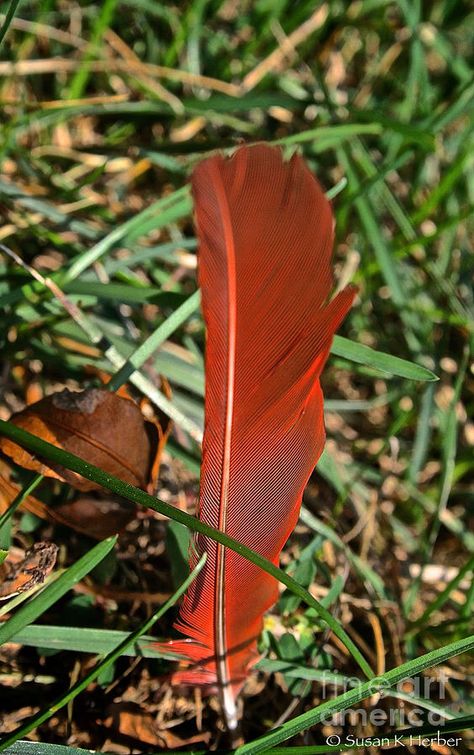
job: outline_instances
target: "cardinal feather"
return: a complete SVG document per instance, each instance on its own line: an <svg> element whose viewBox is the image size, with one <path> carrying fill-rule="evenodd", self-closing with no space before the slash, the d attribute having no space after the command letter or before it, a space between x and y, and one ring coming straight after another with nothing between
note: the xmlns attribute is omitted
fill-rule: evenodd
<svg viewBox="0 0 474 755"><path fill-rule="evenodd" d="M286 163L279 149L258 145L238 149L230 160L218 155L200 163L191 177L199 240L199 279L207 336L205 361L206 393L199 517L277 564L282 548L297 522L303 491L324 446L323 399L319 378L335 333L351 304L355 292L351 286L330 300L333 279L331 262L334 224L331 207L317 181L297 154ZM229 727L236 727L236 700L251 667L258 658L257 643L265 612L279 597L276 580L249 561L200 534L195 539L192 560L207 551L207 563L186 594L176 626L188 639L173 641L173 650L185 655L192 665L174 674L174 681L218 690Z"/></svg>

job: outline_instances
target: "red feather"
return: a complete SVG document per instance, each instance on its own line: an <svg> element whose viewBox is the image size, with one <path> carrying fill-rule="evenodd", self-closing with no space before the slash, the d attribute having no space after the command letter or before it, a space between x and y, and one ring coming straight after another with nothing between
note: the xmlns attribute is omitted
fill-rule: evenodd
<svg viewBox="0 0 474 755"><path fill-rule="evenodd" d="M321 188L298 155L285 162L279 149L259 145L240 148L230 160L217 155L199 164L192 178L199 242L199 278L202 294L202 306L207 329L205 422L199 514L200 519L221 530L278 564L280 552L297 521L303 490L324 446L323 401L319 378L330 349L332 337L353 301L354 288L346 289L328 303L333 281L331 265L334 226L331 208ZM277 581L242 557L200 534L195 540L195 554L208 553L206 565L185 596L176 627L191 639L172 642L173 650L184 654L195 666L174 675L174 682L210 686L219 690L229 727L236 727L235 700L253 663L257 660L256 643L262 628L263 614L278 598Z"/></svg>

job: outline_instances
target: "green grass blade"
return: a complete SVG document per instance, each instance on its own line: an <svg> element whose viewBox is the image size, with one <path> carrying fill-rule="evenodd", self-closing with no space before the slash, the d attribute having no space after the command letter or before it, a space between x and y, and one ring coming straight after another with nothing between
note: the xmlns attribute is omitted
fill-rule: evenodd
<svg viewBox="0 0 474 755"><path fill-rule="evenodd" d="M289 738L321 722L336 713L347 709L366 699L378 691L392 687L404 679L412 677L431 667L438 665L455 656L474 649L474 634L464 639L452 643L423 655L416 659L405 663L372 680L360 684L357 688L350 690L283 724L277 729L268 733L256 740L237 748L238 755L253 755L266 751Z"/></svg>
<svg viewBox="0 0 474 755"><path fill-rule="evenodd" d="M90 74L90 63L100 48L103 36L108 27L111 25L118 0L106 0L99 6L100 11L94 25L88 49L83 64L74 77L69 92L70 99L79 99L82 95L86 87Z"/></svg>
<svg viewBox="0 0 474 755"><path fill-rule="evenodd" d="M381 749L389 748L393 745L402 747L435 749L430 747L431 742L435 745L443 746L448 734L461 732L474 726L474 716L467 716L455 718L446 724L435 726L427 724L393 732L385 732L369 737L353 737L353 741L341 741L342 744L314 746L277 747L270 750L271 755L324 755L329 752L340 752L364 749L371 750L378 745L378 740L383 740ZM456 747L455 741L463 738L451 738L453 742L451 746ZM190 755L188 752L182 755Z"/></svg>
<svg viewBox="0 0 474 755"><path fill-rule="evenodd" d="M75 280L95 262L102 258L120 243L128 243L150 231L162 228L168 224L188 215L193 207L189 191L189 186L185 185L171 194L161 198L140 212L117 227L89 249L77 255L67 269L49 275L49 279L61 287ZM45 291L45 283L35 280L14 291L9 291L0 297L0 306L11 305L16 303L24 298L35 299Z"/></svg>
<svg viewBox="0 0 474 755"><path fill-rule="evenodd" d="M129 646L133 645L140 637L151 629L158 619L162 617L167 610L175 604L204 566L207 557L205 553L188 577L169 599L138 629L130 634L99 662L81 679L74 684L65 694L60 696L51 706L35 715L0 742L0 751L4 750L22 737L29 733L59 710L70 702L105 670L115 662Z"/></svg>
<svg viewBox="0 0 474 755"><path fill-rule="evenodd" d="M421 616L413 622L413 626L415 629L426 624L429 618L434 612L438 610L448 601L453 590L456 589L465 576L465 575L474 570L474 556L472 556L459 570L457 574L453 577L446 586L432 602L427 607ZM474 574L471 580L474 581Z"/></svg>
<svg viewBox="0 0 474 755"><path fill-rule="evenodd" d="M442 725L434 726L427 724L397 731L383 732L380 736L362 737L354 737L354 741L342 742L340 744L308 745L272 748L268 750L269 755L324 755L329 752L340 752L363 749L373 749L375 740L383 739L383 748L395 745L414 747L428 747L428 740L434 744L442 745L448 734L463 731L474 727L474 716L464 716L455 718ZM93 751L55 744L26 741L19 741L4 751L8 755L100 755ZM180 755L201 755L202 750L179 750ZM218 750L219 755L231 755L239 751Z"/></svg>
<svg viewBox="0 0 474 755"><path fill-rule="evenodd" d="M331 353L357 363L380 370L390 375L397 376L412 380L423 381L435 381L439 379L432 371L422 366L395 356L374 350L367 346L356 343L348 339L335 335L332 346Z"/></svg>
<svg viewBox="0 0 474 755"><path fill-rule="evenodd" d="M9 619L0 626L0 646L8 641L25 627L33 622L96 566L113 548L117 539L117 535L106 539L95 546L41 591L39 595L21 608Z"/></svg>
<svg viewBox="0 0 474 755"><path fill-rule="evenodd" d="M375 594L381 599L387 599L385 587L383 581L377 573L373 570L369 564L352 551L348 545L326 524L318 519L307 509L303 506L301 510L300 518L303 523L314 531L320 534L344 553L348 561L360 578L371 586Z"/></svg>
<svg viewBox="0 0 474 755"><path fill-rule="evenodd" d="M108 385L109 390L115 391L124 384L134 372L140 368L159 346L199 308L200 298L200 292L196 291L161 324L151 336L139 347L134 352L116 374L112 378Z"/></svg>
<svg viewBox="0 0 474 755"><path fill-rule="evenodd" d="M180 411L153 383L140 373L135 371L131 376L131 382L149 398L153 403L186 431L199 443L202 439L202 432L199 426ZM105 334L95 320L82 312L79 307L68 302L68 309L76 324L93 344L104 350L104 355L113 366L119 369L126 364L126 359ZM60 304L66 307L66 303L60 292Z"/></svg>
<svg viewBox="0 0 474 755"><path fill-rule="evenodd" d="M192 207L188 186L184 186L172 194L158 200L130 219L115 229L93 247L77 257L65 273L60 275L60 285L75 279L95 262L101 258L127 236L134 234L144 235L145 224L154 230L163 227L169 223L171 219L176 220L189 214Z"/></svg>
<svg viewBox="0 0 474 755"><path fill-rule="evenodd" d="M104 654L109 652L128 636L127 632L116 630L108 630L96 628L30 624L12 637L11 641L22 645L44 649L82 653ZM161 657L162 653L156 651L149 645L154 639L150 637L143 637L139 641L130 646L123 652L126 656Z"/></svg>
<svg viewBox="0 0 474 755"><path fill-rule="evenodd" d="M32 479L19 493L0 517L0 548L8 548L10 544L10 535L9 528L7 525L14 513L28 496L33 492L43 479L43 475L37 474Z"/></svg>
<svg viewBox="0 0 474 755"><path fill-rule="evenodd" d="M432 383L425 388L421 402L421 409L417 423L416 432L411 458L407 474L407 478L412 484L416 483L419 474L426 459L428 451L430 439L432 432L430 420L433 410L434 403L435 385Z"/></svg>
<svg viewBox="0 0 474 755"><path fill-rule="evenodd" d="M403 285L400 279L394 262L373 212L368 200L363 194L355 198L355 205L359 215L361 223L365 231L365 236L370 241L383 276L390 289L394 302L399 309L408 305ZM360 183L351 161L343 149L338 149L338 158L348 177L349 185L352 191L358 191Z"/></svg>
<svg viewBox="0 0 474 755"><path fill-rule="evenodd" d="M138 504L158 511L165 516L181 523L193 530L209 537L234 551L258 566L281 582L317 612L318 616L326 623L347 648L356 662L369 679L375 675L364 657L340 624L311 594L287 574L277 567L270 561L231 537L173 506L157 499L141 490L121 481L74 455L66 452L17 427L0 419L0 434L52 461L74 471L112 491Z"/></svg>
<svg viewBox="0 0 474 755"><path fill-rule="evenodd" d="M80 748L76 748L62 745L24 740L25 741L18 741L5 750L9 755L92 755L93 751Z"/></svg>
<svg viewBox="0 0 474 755"><path fill-rule="evenodd" d="M17 10L20 0L11 0L5 16L3 24L0 30L0 45L1 45L6 35Z"/></svg>

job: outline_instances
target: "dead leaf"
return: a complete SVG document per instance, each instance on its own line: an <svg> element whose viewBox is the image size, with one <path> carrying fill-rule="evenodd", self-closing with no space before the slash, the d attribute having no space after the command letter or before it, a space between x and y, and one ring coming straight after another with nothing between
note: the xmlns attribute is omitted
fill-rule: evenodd
<svg viewBox="0 0 474 755"><path fill-rule="evenodd" d="M96 497L81 497L74 501L50 507L31 494L23 501L21 508L28 511L41 519L71 528L87 536L100 540L122 531L126 526L136 516L136 507L126 500ZM10 480L10 467L0 459L0 515L8 508L21 490L21 486Z"/></svg>
<svg viewBox="0 0 474 755"><path fill-rule="evenodd" d="M25 552L19 560L13 560L10 554L0 567L0 599L4 599L29 590L38 585L43 584L55 565L59 548L52 542L39 542Z"/></svg>
<svg viewBox="0 0 474 755"><path fill-rule="evenodd" d="M7 734L13 732L18 726L22 722L38 712L39 708L38 706L25 706L9 713L5 712L0 714L0 725L2 734Z"/></svg>
<svg viewBox="0 0 474 755"><path fill-rule="evenodd" d="M97 498L81 496L77 500L56 506L52 509L54 517L79 532L99 540L104 539L123 530L136 516L136 507L126 501L109 498Z"/></svg>
<svg viewBox="0 0 474 755"><path fill-rule="evenodd" d="M10 420L17 426L77 456L128 483L144 489L155 482L160 455L169 431L169 422L164 428L157 422L145 420L137 404L133 401L106 390L93 388L78 392L73 392L66 389L45 398L14 415ZM22 467L65 481L82 491L101 490L101 486L73 472L42 458L35 456L7 438L0 438L0 449Z"/></svg>
<svg viewBox="0 0 474 755"><path fill-rule="evenodd" d="M158 604L162 604L171 597L172 592L153 592L126 590L122 589L116 585L108 585L96 584L89 582L76 583L72 589L79 594L92 595L102 601L141 603L151 606ZM157 643L153 643L154 648Z"/></svg>
<svg viewBox="0 0 474 755"><path fill-rule="evenodd" d="M151 714L145 713L137 706L125 703L119 703L110 705L108 711L111 717L106 722L122 735L140 742L169 749L201 742L209 742L210 733L206 732L184 739L175 735L168 729L161 729Z"/></svg>

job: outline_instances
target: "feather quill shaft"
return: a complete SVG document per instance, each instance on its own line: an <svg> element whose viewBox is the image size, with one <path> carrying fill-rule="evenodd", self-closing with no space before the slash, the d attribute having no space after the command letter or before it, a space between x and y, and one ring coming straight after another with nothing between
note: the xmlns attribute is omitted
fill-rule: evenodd
<svg viewBox="0 0 474 755"><path fill-rule="evenodd" d="M192 183L199 240L199 278L202 294L202 306L207 329L205 423L199 509L199 517L277 563L282 548L297 522L303 490L324 447L323 400L319 379L335 332L353 301L354 289L350 286L328 302L333 282L331 264L333 225L332 210L320 187L299 156L285 162L279 149L261 145L240 148L229 160L217 155L201 163L193 174ZM256 643L263 624L263 613L278 599L277 581L247 560L202 535L197 535L191 567L202 552L207 551L207 564L186 594L176 627L189 638L171 642L173 649L185 655L192 665L174 675L174 682L205 686L219 693L229 729L237 726L236 698L257 655Z"/></svg>

